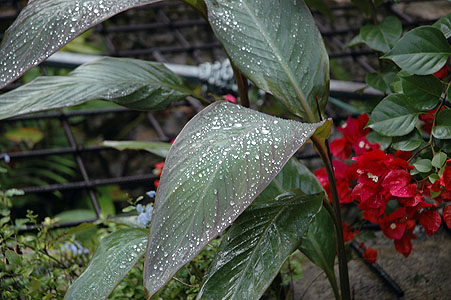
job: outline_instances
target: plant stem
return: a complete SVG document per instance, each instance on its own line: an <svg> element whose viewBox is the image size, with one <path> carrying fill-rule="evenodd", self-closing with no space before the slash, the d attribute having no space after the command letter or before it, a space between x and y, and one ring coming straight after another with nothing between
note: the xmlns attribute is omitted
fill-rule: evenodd
<svg viewBox="0 0 451 300"><path fill-rule="evenodd" d="M249 108L250 105L248 97L248 82L246 77L240 72L238 68L237 68L231 63L232 68L233 70L236 83L237 83L240 100L242 106Z"/></svg>
<svg viewBox="0 0 451 300"><path fill-rule="evenodd" d="M196 95L193 93L190 95L195 98L201 102L203 104L207 106L211 104L212 102L205 98L199 95Z"/></svg>
<svg viewBox="0 0 451 300"><path fill-rule="evenodd" d="M195 274L195 275L199 281L200 282L204 281L203 280L203 274L201 270L200 272L200 269L196 266L195 262L191 261L190 264L191 268L192 267Z"/></svg>
<svg viewBox="0 0 451 300"><path fill-rule="evenodd" d="M315 146L325 166L328 177L332 200L333 211L334 213L332 217L335 224L339 268L339 272L341 295L342 300L351 300L347 262L347 258L345 248L342 224L341 214L338 194L336 184L333 165L332 163L330 151L327 139L322 143L313 135L311 139Z"/></svg>

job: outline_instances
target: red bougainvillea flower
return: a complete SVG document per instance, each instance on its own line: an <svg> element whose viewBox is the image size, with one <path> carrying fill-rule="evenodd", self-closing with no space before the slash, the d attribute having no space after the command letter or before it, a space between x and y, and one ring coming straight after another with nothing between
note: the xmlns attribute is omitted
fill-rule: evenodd
<svg viewBox="0 0 451 300"><path fill-rule="evenodd" d="M155 180L154 183L155 188L158 188L160 181L161 180Z"/></svg>
<svg viewBox="0 0 451 300"><path fill-rule="evenodd" d="M448 74L450 70L450 68L448 62L445 63L445 64L440 70L432 75L440 79L444 79Z"/></svg>
<svg viewBox="0 0 451 300"><path fill-rule="evenodd" d="M443 211L443 218L448 228L451 228L451 205L449 205L445 207Z"/></svg>
<svg viewBox="0 0 451 300"><path fill-rule="evenodd" d="M401 169L399 170L391 170L385 177L382 183L382 185L384 188L389 190L391 195L397 197L404 197L402 198L414 197L417 189L416 184L410 184L411 180L411 175L406 171Z"/></svg>
<svg viewBox="0 0 451 300"><path fill-rule="evenodd" d="M351 144L355 144L360 138L365 136L369 134L370 130L369 128L365 128L369 120L369 116L367 114L363 114L359 116L357 120L350 117L349 117L344 125L338 128L337 128L343 135Z"/></svg>
<svg viewBox="0 0 451 300"><path fill-rule="evenodd" d="M351 225L347 225L343 220L342 224L344 240L344 242L348 242L354 239L354 236L360 232L357 230L349 230L350 226Z"/></svg>
<svg viewBox="0 0 451 300"><path fill-rule="evenodd" d="M157 163L156 163L154 167L154 171L158 176L159 177L160 177L165 164L165 162L159 162Z"/></svg>
<svg viewBox="0 0 451 300"><path fill-rule="evenodd" d="M428 209L430 210L426 210L419 213L419 222L425 229L428 236L430 236L436 232L439 228L441 223L441 218L439 213L434 209Z"/></svg>
<svg viewBox="0 0 451 300"><path fill-rule="evenodd" d="M411 151L407 151L397 150L394 155L394 156L403 160L407 160L411 157L412 153Z"/></svg>
<svg viewBox="0 0 451 300"><path fill-rule="evenodd" d="M414 207L421 203L425 201L424 196L420 193L416 193L415 196L407 198L398 198L398 203L405 207Z"/></svg>
<svg viewBox="0 0 451 300"><path fill-rule="evenodd" d="M434 115L437 111L438 107L436 108L428 111L424 114L420 114L419 118L423 123L421 126L424 131L428 134L430 135L432 130ZM440 110L444 109L444 107L443 106Z"/></svg>
<svg viewBox="0 0 451 300"><path fill-rule="evenodd" d="M228 94L224 96L224 100L228 102L234 103L236 104L237 102L236 98L232 95L230 94Z"/></svg>
<svg viewBox="0 0 451 300"><path fill-rule="evenodd" d="M412 239L416 239L416 236L412 233L414 229L407 231L406 231L402 238L394 241L395 246L396 250L407 258L409 255L412 249L412 245L411 241Z"/></svg>
<svg viewBox="0 0 451 300"><path fill-rule="evenodd" d="M347 160L352 153L352 148L359 155L372 149L379 146L376 144L371 144L366 140L366 136L370 132L369 128L364 129L369 120L368 115L364 114L355 119L349 117L346 122L343 126L336 128L343 134L343 138L335 139L330 145L330 149L332 154L336 157L342 160Z"/></svg>
<svg viewBox="0 0 451 300"><path fill-rule="evenodd" d="M375 186L379 185L382 180L382 177L386 175L389 171L385 163L389 158L387 154L380 150L374 150L357 157L354 157L353 160L357 162L357 173L359 174L358 181L359 183L366 184L371 186Z"/></svg>
<svg viewBox="0 0 451 300"><path fill-rule="evenodd" d="M380 149L380 148L379 144L375 143L372 144L367 141L366 137L362 137L358 139L356 143L353 144L353 149L357 156L361 155L369 151L374 150Z"/></svg>
<svg viewBox="0 0 451 300"><path fill-rule="evenodd" d="M347 160L352 153L352 144L348 142L349 141L345 138L338 138L336 139L330 143L330 148L332 155L342 160Z"/></svg>
<svg viewBox="0 0 451 300"><path fill-rule="evenodd" d="M353 201L351 194L352 190L350 186L351 186L352 182L356 179L356 175L354 167L346 165L344 162L334 160L333 164L339 199L340 203L349 203ZM332 201L331 199L330 188L326 170L323 168L315 171L314 173L323 187L327 193L330 201Z"/></svg>
<svg viewBox="0 0 451 300"><path fill-rule="evenodd" d="M440 179L440 185L444 187L447 191L451 191L451 166L446 164L445 169Z"/></svg>
<svg viewBox="0 0 451 300"><path fill-rule="evenodd" d="M383 232L388 238L397 240L402 238L405 232L406 228L406 220L407 222L406 212L405 208L401 207L388 216L385 216L379 220L379 224Z"/></svg>
<svg viewBox="0 0 451 300"><path fill-rule="evenodd" d="M366 248L363 253L362 256L362 258L366 261L371 264L374 264L377 260L378 253L376 249L370 248Z"/></svg>

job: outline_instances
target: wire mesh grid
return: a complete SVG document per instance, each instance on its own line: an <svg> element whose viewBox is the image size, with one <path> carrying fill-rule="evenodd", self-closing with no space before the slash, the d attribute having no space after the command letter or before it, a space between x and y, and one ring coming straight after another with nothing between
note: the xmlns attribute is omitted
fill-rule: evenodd
<svg viewBox="0 0 451 300"><path fill-rule="evenodd" d="M136 125L143 121L153 133L145 137L149 140L169 142L177 134L177 130L168 128L164 123L174 119L174 115L180 117L178 129L202 107L192 99L178 105L178 109L170 108L170 113L135 112L128 109L116 107L53 111L17 117L2 121L3 130L25 126L41 126L38 122L52 122L64 132L65 141L56 145L48 144L40 148L25 149L21 148L7 149L13 165L17 162L32 159L44 159L50 156L61 156L72 157L78 174L63 182L18 186L28 195L83 191L87 193L96 217L94 218L59 224L60 228L98 219L101 212L97 187L112 185L129 186L141 186L140 191L154 189L153 183L158 177L149 171L158 159L150 155L144 156L140 159L148 161L147 169L141 167L136 169L132 166L117 167L118 163L127 164L134 153L118 154L113 149L79 138L81 127L85 130L94 130L90 124L96 123L100 119L103 124L109 122L125 124L129 122ZM100 40L104 46L104 55L131 57L152 60L165 63L174 63L186 65L198 65L206 62L223 61L226 57L208 25L193 9L179 1L164 1L154 4L134 9L116 16L94 28L90 36L93 40ZM331 59L344 66L352 65L350 80L363 81L365 74L373 72L377 63L376 54L368 48L346 49L345 45L355 36L366 21L357 8L349 4L336 4L331 8L334 16L333 21L313 10L316 22L325 40ZM420 25L433 23L436 19L409 15L403 9L402 4L442 3L447 1L412 1L402 0L395 4L389 0L382 8L386 15L395 15L402 21L404 30ZM24 6L26 1L0 0L0 31L4 31L12 22ZM343 95L338 91L332 90L332 95L343 98L363 98L360 94ZM4 88L3 92L12 89L21 84L20 80ZM310 159L316 156L311 153L297 155L304 159ZM345 113L340 115L334 115L336 121L348 117ZM44 75L48 70L44 63L40 68ZM101 139L113 135L103 132ZM111 165L122 170L113 172ZM337 77L332 68L332 78ZM105 126L95 126L105 130ZM85 125L80 126L81 119Z"/></svg>

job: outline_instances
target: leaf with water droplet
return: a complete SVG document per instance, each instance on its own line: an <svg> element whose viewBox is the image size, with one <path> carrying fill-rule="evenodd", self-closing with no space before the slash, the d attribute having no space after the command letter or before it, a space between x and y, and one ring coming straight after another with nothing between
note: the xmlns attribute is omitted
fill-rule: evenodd
<svg viewBox="0 0 451 300"><path fill-rule="evenodd" d="M32 67L38 64L86 30L103 21L125 10L161 1L159 0L39 0L30 1L6 32L0 47L0 89L15 80Z"/></svg>
<svg viewBox="0 0 451 300"><path fill-rule="evenodd" d="M101 240L99 245L87 268L85 270L70 287L67 292L64 299L69 300L90 300L95 299L97 300L106 299L116 286L127 274L145 252L147 241L147 237L148 231L144 229L132 228L120 229L105 237Z"/></svg>
<svg viewBox="0 0 451 300"><path fill-rule="evenodd" d="M94 99L100 99L110 101L136 110L154 110L164 108L174 101L182 100L192 92L184 86L183 80L166 68L163 64L128 58L119 58L105 57L90 63L84 64L65 76L46 76L40 77L14 90L0 95L0 119L33 112L76 105Z"/></svg>
<svg viewBox="0 0 451 300"><path fill-rule="evenodd" d="M226 229L238 216L265 188L279 172L291 156L300 148L322 123L308 124L290 120L285 120L257 112L231 103L221 101L212 104L198 114L186 125L173 144L167 158L158 189L154 210L144 271L145 285L151 296L157 291L185 264L195 257L208 242ZM235 123L241 123L242 127L234 127ZM168 258L163 257L165 252L169 253Z"/></svg>
<svg viewBox="0 0 451 300"><path fill-rule="evenodd" d="M299 250L305 255L314 263L324 271L329 281L337 299L339 299L339 295L336 277L334 271L334 265L336 253L336 241L334 225L331 216L323 206L320 212L315 217L308 231L303 238Z"/></svg>
<svg viewBox="0 0 451 300"><path fill-rule="evenodd" d="M222 0L206 0L209 21L216 35L222 44L233 63L243 74L263 90L271 93L285 105L292 112L302 117L309 122L319 121L319 115L317 111L317 101L322 111L327 103L329 91L329 62L327 53L320 33L309 10L303 1L283 1L249 0L234 1Z"/></svg>
<svg viewBox="0 0 451 300"><path fill-rule="evenodd" d="M316 214L321 207L322 200L325 196L325 192L316 178L307 168L293 157L269 185L233 224L226 234L208 273L205 278L197 299L259 299L278 272L284 261L299 245Z"/></svg>

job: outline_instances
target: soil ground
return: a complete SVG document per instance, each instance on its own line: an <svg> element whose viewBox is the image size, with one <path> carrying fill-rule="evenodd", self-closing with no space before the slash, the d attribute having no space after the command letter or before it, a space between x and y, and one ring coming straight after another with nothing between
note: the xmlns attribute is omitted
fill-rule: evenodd
<svg viewBox="0 0 451 300"><path fill-rule="evenodd" d="M355 300L379 299L390 300L400 299L405 300L451 300L451 233L443 228L430 238L423 232L416 233L418 239L413 241L413 250L407 259L396 251L392 242L378 233L378 237L372 247L378 250L378 256L377 263L392 277L405 293L403 297L398 297L354 252L352 261L348 262L352 295ZM312 281L322 271L307 260L303 264L303 279L295 281L295 295L294 299L299 300L322 299L320 300L335 299L325 275L321 275L307 288ZM339 269L336 265L336 275Z"/></svg>

